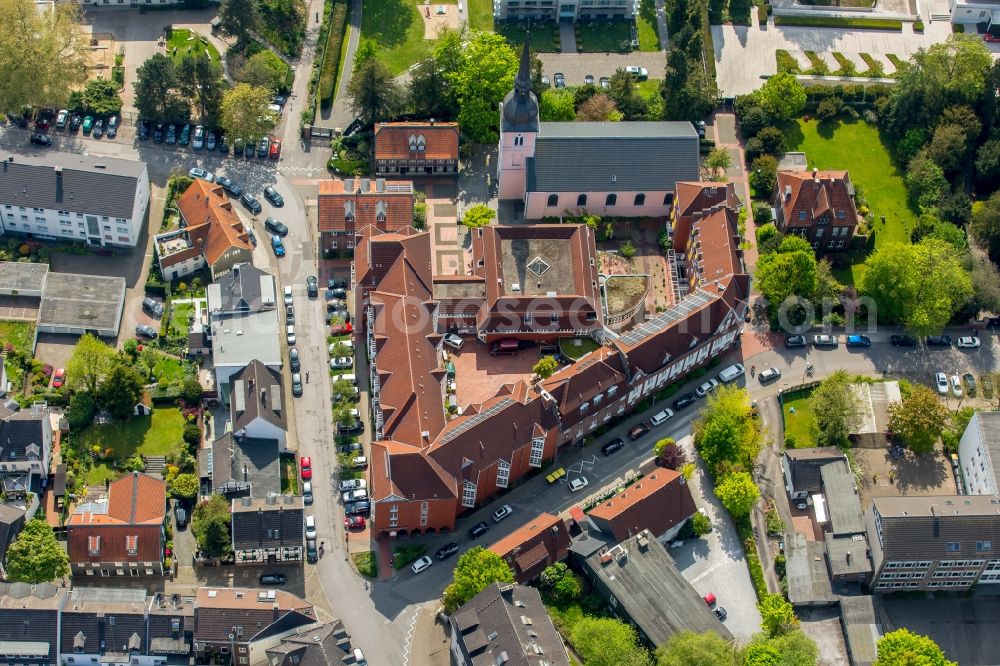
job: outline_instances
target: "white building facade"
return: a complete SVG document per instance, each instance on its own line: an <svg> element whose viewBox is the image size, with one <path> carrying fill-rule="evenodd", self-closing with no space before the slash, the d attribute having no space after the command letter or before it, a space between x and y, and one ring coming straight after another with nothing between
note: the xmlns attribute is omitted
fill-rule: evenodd
<svg viewBox="0 0 1000 666"><path fill-rule="evenodd" d="M997 471L1000 460L1000 412L977 412L970 421L963 434L959 444L959 466L967 495L998 495Z"/></svg>

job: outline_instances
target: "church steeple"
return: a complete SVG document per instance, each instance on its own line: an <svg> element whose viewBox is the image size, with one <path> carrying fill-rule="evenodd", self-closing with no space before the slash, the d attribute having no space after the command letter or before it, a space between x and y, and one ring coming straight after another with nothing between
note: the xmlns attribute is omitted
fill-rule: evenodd
<svg viewBox="0 0 1000 666"><path fill-rule="evenodd" d="M518 72L514 82L514 89L504 98L502 113L502 132L537 132L539 119L537 98L531 89L532 82L531 67L531 57L527 38L521 53Z"/></svg>

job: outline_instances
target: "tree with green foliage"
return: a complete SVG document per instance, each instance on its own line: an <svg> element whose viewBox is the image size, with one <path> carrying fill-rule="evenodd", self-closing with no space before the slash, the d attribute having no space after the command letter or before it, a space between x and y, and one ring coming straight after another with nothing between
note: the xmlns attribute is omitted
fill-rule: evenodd
<svg viewBox="0 0 1000 666"><path fill-rule="evenodd" d="M784 153L785 149L785 139L784 132L778 128L773 126L766 126L759 131L754 138L760 143L760 152L764 155L768 155L777 157Z"/></svg>
<svg viewBox="0 0 1000 666"><path fill-rule="evenodd" d="M441 56L452 60L459 59L459 66L456 70L444 69L457 99L459 111L458 120L463 133L474 143L492 144L497 141L499 134L499 118L497 110L500 103L513 86L513 81L518 69L519 59L514 49L503 35L490 32L476 32L463 47L460 37L457 44L458 54L441 52Z"/></svg>
<svg viewBox="0 0 1000 666"><path fill-rule="evenodd" d="M162 53L156 53L151 56L136 69L135 93L134 104L142 118L157 121L164 121L188 117L183 113L188 110L189 103L176 92L178 82L176 70L172 58Z"/></svg>
<svg viewBox="0 0 1000 666"><path fill-rule="evenodd" d="M689 49L678 43L674 44L672 39L672 47L668 50L665 77L659 91L663 104L663 117L667 120L680 120L697 121L704 117L716 104L718 97L718 90L713 79L705 72L701 59L702 53L691 54Z"/></svg>
<svg viewBox="0 0 1000 666"><path fill-rule="evenodd" d="M781 654L777 647L767 641L750 643L744 651L742 666L778 666L781 662Z"/></svg>
<svg viewBox="0 0 1000 666"><path fill-rule="evenodd" d="M717 476L728 470L748 469L756 458L761 446L761 432L758 420L753 418L747 393L744 389L734 385L724 385L708 396L700 417L693 423L694 443L709 469Z"/></svg>
<svg viewBox="0 0 1000 666"><path fill-rule="evenodd" d="M744 517L749 515L760 495L759 489L750 474L746 472L734 472L724 476L721 482L716 485L715 493L726 509L736 518Z"/></svg>
<svg viewBox="0 0 1000 666"><path fill-rule="evenodd" d="M708 173L710 179L725 182L728 178L726 173L732 164L732 157L728 150L724 148L717 148L712 150L704 160L704 166Z"/></svg>
<svg viewBox="0 0 1000 666"><path fill-rule="evenodd" d="M41 8L31 0L5 0L0 6L0 78L0 112L21 114L25 107L60 107L66 102L72 89L86 81L90 31L82 29L81 10L75 3L60 3Z"/></svg>
<svg viewBox="0 0 1000 666"><path fill-rule="evenodd" d="M992 261L1000 265L1000 191L993 193L989 198L973 210L970 226L971 232L978 242L986 251Z"/></svg>
<svg viewBox="0 0 1000 666"><path fill-rule="evenodd" d="M56 538L53 530L44 519L37 517L25 524L7 551L5 567L8 578L13 581L36 584L53 581L69 574L69 560L67 552L62 548Z"/></svg>
<svg viewBox="0 0 1000 666"><path fill-rule="evenodd" d="M539 378L543 380L549 378L559 367L558 361L551 354L543 357L533 366L533 373Z"/></svg>
<svg viewBox="0 0 1000 666"><path fill-rule="evenodd" d="M770 314L774 318L787 300L812 299L817 287L817 262L814 251L807 241L798 236L785 236L775 252L761 255L758 260L756 279L757 288L767 300Z"/></svg>
<svg viewBox="0 0 1000 666"><path fill-rule="evenodd" d="M687 457L683 449L677 444L673 438L665 438L657 441L654 445L654 455L657 464L668 469L675 470L681 469L687 462Z"/></svg>
<svg viewBox="0 0 1000 666"><path fill-rule="evenodd" d="M819 658L819 651L816 643L799 629L798 629L767 639L768 643L776 648L780 656L779 666L816 666Z"/></svg>
<svg viewBox="0 0 1000 666"><path fill-rule="evenodd" d="M583 588L580 578L562 562L556 562L543 570L540 576L541 585L558 599L565 603L571 602L579 598Z"/></svg>
<svg viewBox="0 0 1000 666"><path fill-rule="evenodd" d="M196 376L189 376L184 379L181 386L181 400L188 406L196 406L200 404L203 394L203 388Z"/></svg>
<svg viewBox="0 0 1000 666"><path fill-rule="evenodd" d="M543 92L539 102L539 117L541 121L551 122L562 121L572 121L576 119L575 99L572 90L564 89L550 89Z"/></svg>
<svg viewBox="0 0 1000 666"><path fill-rule="evenodd" d="M919 454L931 452L948 424L950 413L946 406L930 388L919 384L914 384L909 393L898 402L892 402L888 405L889 419L889 430L898 437L902 444Z"/></svg>
<svg viewBox="0 0 1000 666"><path fill-rule="evenodd" d="M176 475L170 484L170 492L172 497L176 499L191 500L197 497L200 487L200 483L198 477L191 473L183 473Z"/></svg>
<svg viewBox="0 0 1000 666"><path fill-rule="evenodd" d="M84 392L96 397L99 389L111 367L115 359L115 350L91 334L85 334L78 339L67 365L67 385L71 391Z"/></svg>
<svg viewBox="0 0 1000 666"><path fill-rule="evenodd" d="M258 137L267 136L276 125L277 117L268 107L272 102L272 92L267 88L241 83L225 92L222 99L220 123L230 138L240 138L252 140Z"/></svg>
<svg viewBox="0 0 1000 666"><path fill-rule="evenodd" d="M938 334L953 316L974 294L969 276L953 246L937 238L928 238L915 245L892 243L878 248L865 262L866 270L860 282L860 293L872 299L876 304L879 323L900 323L917 335Z"/></svg>
<svg viewBox="0 0 1000 666"><path fill-rule="evenodd" d="M219 31L224 35L237 38L236 51L242 52L245 46L252 38L251 34L259 29L262 22L260 3L256 0L221 0L218 13L219 23Z"/></svg>
<svg viewBox="0 0 1000 666"><path fill-rule="evenodd" d="M458 115L458 108L451 105L450 83L438 62L434 57L429 57L420 61L411 69L407 93L408 102L409 106L417 116L442 120L452 120Z"/></svg>
<svg viewBox="0 0 1000 666"><path fill-rule="evenodd" d="M622 112L625 121L641 120L648 111L648 101L638 93L635 88L636 79L623 69L619 68L611 77L606 92L615 103L618 110Z"/></svg>
<svg viewBox="0 0 1000 666"><path fill-rule="evenodd" d="M927 148L928 156L946 175L952 175L958 172L964 164L968 147L968 142L966 131L958 125L941 123L936 127L930 143Z"/></svg>
<svg viewBox="0 0 1000 666"><path fill-rule="evenodd" d="M834 120L841 113L843 106L843 100L838 96L831 96L822 100L818 106L816 114L818 119L822 122L826 122Z"/></svg>
<svg viewBox="0 0 1000 666"><path fill-rule="evenodd" d="M505 583L514 583L514 575L507 563L498 555L480 546L476 546L462 554L457 561L453 575L453 582L445 588L442 598L443 604L447 612L452 613L487 587L494 582Z"/></svg>
<svg viewBox="0 0 1000 666"><path fill-rule="evenodd" d="M696 537L704 536L712 531L712 525L708 516L700 511L696 511L691 518L691 526Z"/></svg>
<svg viewBox="0 0 1000 666"><path fill-rule="evenodd" d="M134 407L141 398L144 390L145 379L136 369L133 364L126 362L122 357L115 357L106 375L102 381L97 396L97 401L101 408L108 411L117 418L127 418L132 415Z"/></svg>
<svg viewBox="0 0 1000 666"><path fill-rule="evenodd" d="M71 430L78 430L88 425L92 422L97 410L97 407L94 395L88 392L78 391L71 394L67 417Z"/></svg>
<svg viewBox="0 0 1000 666"><path fill-rule="evenodd" d="M366 38L362 38L356 50L354 60L354 67L359 68L369 61L377 57L378 44L374 39Z"/></svg>
<svg viewBox="0 0 1000 666"><path fill-rule="evenodd" d="M70 106L79 106L98 115L105 116L118 113L122 107L122 100L119 94L118 84L102 76L88 81L81 92L72 94Z"/></svg>
<svg viewBox="0 0 1000 666"><path fill-rule="evenodd" d="M215 124L219 112L223 91L223 73L220 64L212 60L208 53L204 51L196 55L191 53L186 54L176 68L178 84L185 97L193 103L197 110L200 118L207 124ZM275 88L267 87L271 92ZM263 54L271 51L262 51Z"/></svg>
<svg viewBox="0 0 1000 666"><path fill-rule="evenodd" d="M976 177L978 181L988 187L993 184L1000 182L1000 135L996 138L992 138L981 145L977 150L975 163L976 173Z"/></svg>
<svg viewBox="0 0 1000 666"><path fill-rule="evenodd" d="M767 222L758 226L755 232L758 252L761 254L777 252L783 239L782 236L773 222Z"/></svg>
<svg viewBox="0 0 1000 666"><path fill-rule="evenodd" d="M464 211L461 221L463 225L469 228L477 228L489 225L496 216L495 210L483 204L477 204Z"/></svg>
<svg viewBox="0 0 1000 666"><path fill-rule="evenodd" d="M790 73L778 73L767 80L763 86L753 93L754 99L774 123L788 120L799 115L805 107L807 98L803 85Z"/></svg>
<svg viewBox="0 0 1000 666"><path fill-rule="evenodd" d="M194 535L199 549L205 557L224 557L232 551L230 534L231 514L229 501L223 495L214 495L198 504L192 515L191 529Z"/></svg>
<svg viewBox="0 0 1000 666"><path fill-rule="evenodd" d="M658 647L655 654L655 666L738 666L740 662L732 644L713 631L698 633L684 630L672 635L667 642Z"/></svg>
<svg viewBox="0 0 1000 666"><path fill-rule="evenodd" d="M757 607L761 615L763 628L769 637L773 637L787 633L797 628L799 623L791 603L780 594L767 594L758 602Z"/></svg>
<svg viewBox="0 0 1000 666"><path fill-rule="evenodd" d="M775 189L777 181L778 161L774 156L765 154L758 157L752 161L748 176L749 182L757 197L762 197L769 198Z"/></svg>
<svg viewBox="0 0 1000 666"><path fill-rule="evenodd" d="M376 58L371 58L355 69L348 87L348 94L351 100L351 109L363 122L369 125L382 121L391 119L403 109L404 95L393 75L383 62Z"/></svg>
<svg viewBox="0 0 1000 666"><path fill-rule="evenodd" d="M274 92L284 87L288 70L288 66L282 61L278 55L269 49L263 49L246 60L239 72L238 81L257 87L262 87Z"/></svg>
<svg viewBox="0 0 1000 666"><path fill-rule="evenodd" d="M635 628L619 620L612 618L599 618L587 616L576 622L573 626L570 642L587 666L621 666L625 664L632 666L651 666L649 654L639 641L637 632Z"/></svg>
<svg viewBox="0 0 1000 666"><path fill-rule="evenodd" d="M197 424L189 422L185 424L182 437L184 441L189 447L196 448L201 444L201 430Z"/></svg>
<svg viewBox="0 0 1000 666"><path fill-rule="evenodd" d="M818 446L837 446L844 447L849 444L848 436L858 424L862 414L860 399L853 387L851 378L846 371L841 369L826 377L814 391L810 399L810 405L813 411L814 421L813 435Z"/></svg>
<svg viewBox="0 0 1000 666"><path fill-rule="evenodd" d="M939 646L930 637L914 634L904 627L885 634L877 642L877 658L873 666L957 666L957 662L953 662L948 660Z"/></svg>
<svg viewBox="0 0 1000 666"><path fill-rule="evenodd" d="M576 120L581 121L606 121L617 122L623 120L624 116L617 108L614 102L607 94L600 92L590 96L581 103L577 103Z"/></svg>

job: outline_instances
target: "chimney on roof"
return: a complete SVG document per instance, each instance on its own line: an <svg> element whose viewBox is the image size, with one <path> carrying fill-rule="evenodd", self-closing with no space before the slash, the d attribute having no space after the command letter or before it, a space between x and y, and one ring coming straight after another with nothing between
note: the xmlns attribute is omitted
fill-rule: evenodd
<svg viewBox="0 0 1000 666"><path fill-rule="evenodd" d="M266 406L267 402L267 394L266 389L261 389L260 394L261 403Z"/></svg>
<svg viewBox="0 0 1000 666"><path fill-rule="evenodd" d="M785 201L790 200L792 192L792 188L791 185L786 185L784 195L785 193Z"/></svg>
<svg viewBox="0 0 1000 666"><path fill-rule="evenodd" d="M429 124L434 127L436 120L435 118L430 118L429 120Z"/></svg>
<svg viewBox="0 0 1000 666"><path fill-rule="evenodd" d="M851 561L851 553L849 550L846 554L846 560L849 565Z"/></svg>

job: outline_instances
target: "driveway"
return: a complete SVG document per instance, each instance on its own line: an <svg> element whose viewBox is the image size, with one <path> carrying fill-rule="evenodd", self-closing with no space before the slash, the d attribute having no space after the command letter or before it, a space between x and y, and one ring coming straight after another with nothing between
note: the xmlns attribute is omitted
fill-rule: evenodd
<svg viewBox="0 0 1000 666"><path fill-rule="evenodd" d="M543 66L543 72L551 77L558 72L565 75L567 87L583 85L585 75L589 74L598 79L603 76L610 77L619 69L629 66L646 67L652 80L664 78L665 56L661 50L654 52L634 52L626 54L614 53L538 53Z"/></svg>

